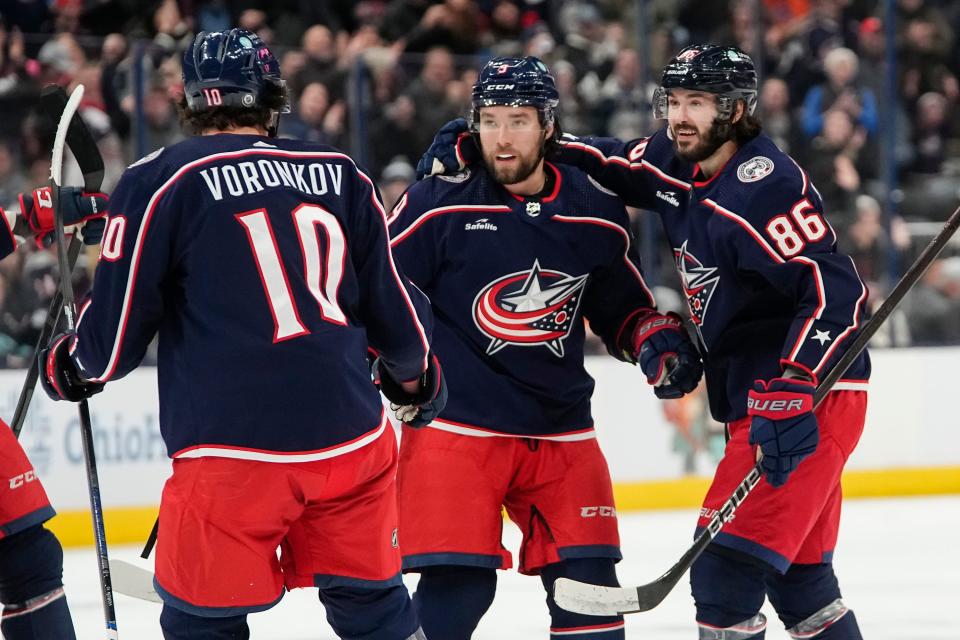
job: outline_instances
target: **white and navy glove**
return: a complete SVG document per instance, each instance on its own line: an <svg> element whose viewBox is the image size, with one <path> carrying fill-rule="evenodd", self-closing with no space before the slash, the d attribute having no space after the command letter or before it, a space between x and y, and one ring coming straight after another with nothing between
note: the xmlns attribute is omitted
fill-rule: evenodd
<svg viewBox="0 0 960 640"><path fill-rule="evenodd" d="M629 337L628 357L639 364L658 398L665 399L679 398L695 390L703 374L703 367L699 353L683 326L682 318L674 312L663 314L652 310L637 321Z"/></svg>
<svg viewBox="0 0 960 640"><path fill-rule="evenodd" d="M477 161L480 157L480 153L475 142L469 132L469 126L466 120L462 118L458 118L447 123L439 129L427 151L421 157L416 168L416 174L417 180L436 175L451 174L462 171L469 165Z"/></svg>

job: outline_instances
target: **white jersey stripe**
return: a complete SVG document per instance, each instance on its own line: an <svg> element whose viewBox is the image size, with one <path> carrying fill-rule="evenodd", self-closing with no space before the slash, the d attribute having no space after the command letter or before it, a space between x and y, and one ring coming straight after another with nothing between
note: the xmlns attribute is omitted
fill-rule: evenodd
<svg viewBox="0 0 960 640"><path fill-rule="evenodd" d="M594 428L553 435L514 434L499 432L482 428L442 419L434 419L427 427L466 436L487 438L492 437L523 438L564 442L582 441L595 439L596 435Z"/></svg>

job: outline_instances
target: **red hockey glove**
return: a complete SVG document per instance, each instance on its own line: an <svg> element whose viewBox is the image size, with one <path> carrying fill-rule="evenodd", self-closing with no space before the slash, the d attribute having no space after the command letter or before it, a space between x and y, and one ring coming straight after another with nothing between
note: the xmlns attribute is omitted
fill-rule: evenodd
<svg viewBox="0 0 960 640"><path fill-rule="evenodd" d="M783 485L802 460L814 452L818 443L818 422L813 412L814 384L805 380L785 378L776 378L769 381L757 380L748 395L747 405L748 415L752 416L749 438L750 445L759 445L763 454L762 467L767 480L774 488Z"/></svg>
<svg viewBox="0 0 960 640"><path fill-rule="evenodd" d="M447 403L448 392L437 357L431 353L428 358L428 367L419 380L419 391L414 394L407 393L390 375L379 357L373 362L372 371L374 382L386 398L391 401L391 408L395 413L396 418L402 422L416 428L425 426L438 416Z"/></svg>
<svg viewBox="0 0 960 640"><path fill-rule="evenodd" d="M109 196L103 193L86 193L75 187L62 187L60 190L65 232L77 231L84 243L90 245L99 244L103 234ZM53 243L54 213L50 187L40 187L29 194L23 193L19 195L21 215L26 219L39 247L46 247Z"/></svg>
<svg viewBox="0 0 960 640"><path fill-rule="evenodd" d="M655 311L650 311L636 322L630 340L631 351L630 355L640 366L647 378L648 383L654 386L655 395L662 399L678 398L693 391L697 386L703 374L703 367L698 351L683 327L682 317L674 313L662 314Z"/></svg>
<svg viewBox="0 0 960 640"><path fill-rule="evenodd" d="M40 372L40 380L44 390L50 398L56 401L65 400L72 402L78 402L102 391L104 384L83 380L78 371L69 351L76 334L72 332L64 332L54 337L47 348L41 350L38 356Z"/></svg>

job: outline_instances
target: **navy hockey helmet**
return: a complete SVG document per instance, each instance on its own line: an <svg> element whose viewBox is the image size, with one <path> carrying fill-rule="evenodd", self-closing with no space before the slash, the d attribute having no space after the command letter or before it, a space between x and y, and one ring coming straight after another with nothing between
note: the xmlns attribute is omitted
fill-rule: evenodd
<svg viewBox="0 0 960 640"><path fill-rule="evenodd" d="M535 56L525 57L498 57L489 61L482 69L472 91L472 120L471 127L476 133L480 108L488 106L533 106L541 115L541 121L544 127L555 121L555 111L559 103L559 95L553 77L544 63Z"/></svg>
<svg viewBox="0 0 960 640"><path fill-rule="evenodd" d="M716 94L719 119L730 120L737 100L744 100L747 115L753 115L757 104L757 75L754 63L751 57L737 47L708 44L699 44L686 47L670 60L664 69L660 85L654 95L653 105L654 117L658 119L666 119L668 108L668 93L670 89L677 88L700 91Z"/></svg>
<svg viewBox="0 0 960 640"><path fill-rule="evenodd" d="M241 28L234 28L229 31L201 32L197 34L191 46L185 51L182 68L185 98L190 111L199 111L224 106L251 108L270 105L270 96L283 96L285 83L281 76L279 62L270 50L256 34ZM289 102L285 99L278 112L287 114L290 110Z"/></svg>

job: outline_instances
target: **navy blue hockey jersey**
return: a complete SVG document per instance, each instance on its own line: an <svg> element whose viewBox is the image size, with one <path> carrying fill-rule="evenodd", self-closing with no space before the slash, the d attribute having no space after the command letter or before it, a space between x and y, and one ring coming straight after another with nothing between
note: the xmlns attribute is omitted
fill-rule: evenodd
<svg viewBox="0 0 960 640"><path fill-rule="evenodd" d="M451 176L433 177L413 185L395 206L389 223L394 255L408 277L430 297L436 320L433 347L440 358L449 387L449 403L431 427L472 435L503 434L573 440L595 437L589 402L595 384L583 367L584 316L614 355L623 358L618 340L629 320L654 303L641 275L639 260L633 248L624 203L575 168L546 165L554 187L547 197L520 198L509 193L482 168Z"/></svg>
<svg viewBox="0 0 960 640"><path fill-rule="evenodd" d="M161 431L171 457L223 456L272 461L306 461L326 458L355 449L376 438L386 425L379 394L371 382L367 357L368 345L379 351L392 374L399 380L415 379L425 370L432 319L427 299L406 282L395 267L389 247L385 213L372 181L343 153L322 145L248 135L225 134L193 138L149 155L126 170L112 197L91 299L81 310L74 358L85 378L106 382L121 377L137 366L153 336L159 332L158 370Z"/></svg>
<svg viewBox="0 0 960 640"><path fill-rule="evenodd" d="M560 161L580 167L634 206L659 212L681 276L690 312L704 348L705 371L712 413L717 420L728 422L746 416L746 395L755 380L778 377L787 363L822 379L852 341L863 320L868 292L849 257L836 252L836 235L824 216L820 197L805 172L764 134L742 146L720 171L707 181L700 177L696 166L677 158L665 128L650 137L624 143L616 139L586 138L565 142ZM871 367L865 351L834 388L863 388Z"/></svg>

